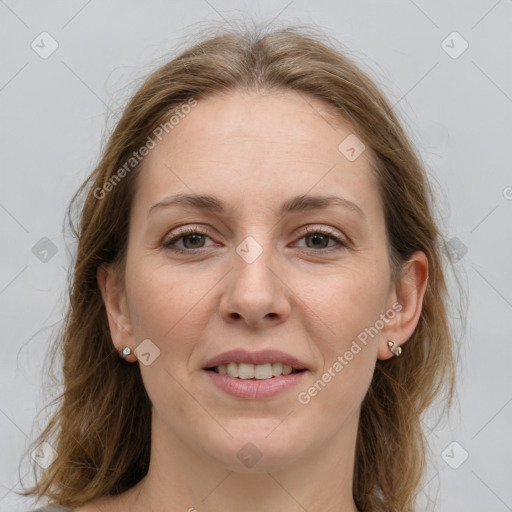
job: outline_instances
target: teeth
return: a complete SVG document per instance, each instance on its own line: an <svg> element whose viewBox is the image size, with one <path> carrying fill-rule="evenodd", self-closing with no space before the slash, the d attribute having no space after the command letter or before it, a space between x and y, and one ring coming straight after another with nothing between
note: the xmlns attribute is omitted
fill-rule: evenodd
<svg viewBox="0 0 512 512"><path fill-rule="evenodd" d="M239 377L238 368L238 364L234 363L229 363L227 366L227 374L231 377Z"/></svg>
<svg viewBox="0 0 512 512"><path fill-rule="evenodd" d="M278 376L282 374L283 372L283 365L280 363L273 363L272 366L272 372L273 376Z"/></svg>
<svg viewBox="0 0 512 512"><path fill-rule="evenodd" d="M269 379L273 377L273 369L271 363L257 365L253 368L255 368L255 378L260 380Z"/></svg>
<svg viewBox="0 0 512 512"><path fill-rule="evenodd" d="M255 366L251 364L241 363L239 364L238 365L238 377L241 379L251 379L255 377Z"/></svg>
<svg viewBox="0 0 512 512"><path fill-rule="evenodd" d="M283 375L289 375L293 371L291 366L280 363L268 363L255 365L247 363L230 363L226 365L224 364L215 368L217 373L241 379L251 379L264 380Z"/></svg>

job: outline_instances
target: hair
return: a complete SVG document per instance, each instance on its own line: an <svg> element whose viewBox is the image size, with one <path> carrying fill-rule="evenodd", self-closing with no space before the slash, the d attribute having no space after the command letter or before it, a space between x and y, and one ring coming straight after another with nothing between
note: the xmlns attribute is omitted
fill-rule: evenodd
<svg viewBox="0 0 512 512"><path fill-rule="evenodd" d="M61 352L63 391L53 402L55 410L35 444L49 442L59 455L40 475L34 463L35 485L19 494L46 497L61 505L75 507L102 496L120 494L139 482L148 472L151 440L151 403L142 381L139 365L123 362L113 344L96 275L100 265L112 263L123 269L135 179L143 160L127 170L126 163L145 146L160 125L170 131L169 115L189 102L218 93L237 91L293 91L322 100L340 120L350 122L373 155L373 166L383 207L392 279L398 279L403 266L414 252L423 251L428 259L428 281L419 323L407 343L404 357L376 362L375 373L361 407L355 457L353 497L360 511L416 511L416 497L426 466L426 441L421 422L423 413L437 397L447 397L450 403L454 386L454 339L448 320L449 297L443 268L442 247L443 239L434 217L434 195L425 171L393 109L366 73L331 43L306 28L294 26L271 30L226 29L204 38L150 74L126 106L103 151L99 163L75 194L68 211L70 224L78 243L69 293L69 309L53 350ZM81 202L77 228L71 220L71 205Z"/></svg>

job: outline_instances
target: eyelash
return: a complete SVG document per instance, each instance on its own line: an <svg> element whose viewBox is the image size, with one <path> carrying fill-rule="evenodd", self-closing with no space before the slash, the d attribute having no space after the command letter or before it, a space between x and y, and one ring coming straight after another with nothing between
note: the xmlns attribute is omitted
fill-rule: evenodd
<svg viewBox="0 0 512 512"><path fill-rule="evenodd" d="M177 253L188 254L200 252L201 250L207 248L203 247L196 249L181 249L172 246L181 239L193 234L201 235L210 238L208 234L198 228L192 227L194 228L185 228L170 239L166 241L162 244L164 248ZM314 249L306 248L307 251L315 253L324 252L332 252L332 250L338 250L347 246L348 245L333 232L325 228L315 228L305 227L305 233L299 239L299 240L313 234L319 234L327 236L336 243L338 247L334 248L333 247L322 249Z"/></svg>

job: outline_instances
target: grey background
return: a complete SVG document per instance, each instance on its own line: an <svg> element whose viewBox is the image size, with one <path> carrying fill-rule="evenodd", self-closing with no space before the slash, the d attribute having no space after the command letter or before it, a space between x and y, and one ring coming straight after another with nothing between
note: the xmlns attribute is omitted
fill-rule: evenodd
<svg viewBox="0 0 512 512"><path fill-rule="evenodd" d="M511 219L512 211L511 136L512 106L512 0L446 1L407 0L375 1L323 0L314 4L301 0L244 1L226 0L192 0L185 4L160 0L145 2L54 1L38 2L0 0L0 133L1 155L0 220L2 239L0 250L0 301L3 335L0 362L0 511L27 510L32 504L14 493L22 481L29 482L28 460L19 461L36 432L33 420L56 389L44 390L41 386L46 353L52 329L62 318L68 267L73 247L62 231L65 209L74 191L97 161L108 129L139 81L168 57L168 52L187 44L187 37L210 22L250 15L257 20L273 20L276 26L294 23L313 23L348 47L353 58L373 76L393 102L425 161L440 197L439 215L458 262L456 266L469 298L467 328L463 331L456 406L448 418L431 431L432 417L424 418L430 442L431 460L424 490L421 494L422 510L487 512L512 510L512 393L510 332L512 327ZM45 30L58 42L58 49L45 60L31 48L32 41L48 51L51 40L40 41ZM42 425L47 413L41 412L39 418Z"/></svg>

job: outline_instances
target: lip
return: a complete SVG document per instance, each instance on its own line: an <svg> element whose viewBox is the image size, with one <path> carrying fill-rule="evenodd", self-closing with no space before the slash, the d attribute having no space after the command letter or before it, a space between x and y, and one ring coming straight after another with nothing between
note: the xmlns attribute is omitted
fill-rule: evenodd
<svg viewBox="0 0 512 512"><path fill-rule="evenodd" d="M307 370L308 368L304 362L295 357L280 351L272 349L263 350L255 352L251 352L244 349L235 349L223 353L210 359L204 364L203 369L214 368L220 365L233 362L238 363L247 363L255 365L269 363L280 363L288 365L297 370ZM270 380L281 378L276 377Z"/></svg>
<svg viewBox="0 0 512 512"><path fill-rule="evenodd" d="M299 372L263 380L249 379L241 379L232 377L203 369L202 373L206 374L217 387L226 393L240 399L261 399L270 398L295 386L301 381L308 372L304 371Z"/></svg>

